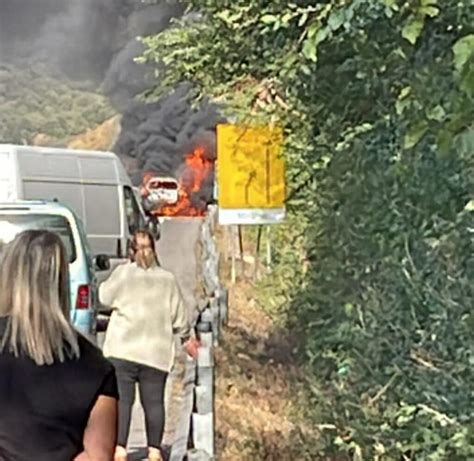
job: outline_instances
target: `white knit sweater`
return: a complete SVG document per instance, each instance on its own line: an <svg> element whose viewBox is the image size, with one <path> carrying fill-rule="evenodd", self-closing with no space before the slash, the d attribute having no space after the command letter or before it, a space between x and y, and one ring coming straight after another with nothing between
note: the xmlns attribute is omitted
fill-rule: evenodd
<svg viewBox="0 0 474 461"><path fill-rule="evenodd" d="M116 268L107 281L101 284L99 292L100 300L103 305L114 308L107 331L104 347L104 356L131 361L169 372L173 366L175 354L174 333L185 339L190 335L190 327L186 310L175 278L173 274L159 267L155 267L145 270L139 267L134 263L127 263Z"/></svg>

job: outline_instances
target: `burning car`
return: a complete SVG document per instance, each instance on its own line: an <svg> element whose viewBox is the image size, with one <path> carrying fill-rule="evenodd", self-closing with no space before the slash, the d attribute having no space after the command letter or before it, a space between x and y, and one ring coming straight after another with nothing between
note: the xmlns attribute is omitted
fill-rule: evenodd
<svg viewBox="0 0 474 461"><path fill-rule="evenodd" d="M166 206L175 205L179 199L179 184L176 179L169 177L152 176L146 181L142 189L141 193L145 205L148 210L152 210Z"/></svg>
<svg viewBox="0 0 474 461"><path fill-rule="evenodd" d="M187 155L184 162L175 174L179 178L157 176L153 171L144 174L140 191L144 208L152 215L159 217L201 217L206 215L207 205L211 202L214 182L214 159L208 156L204 147L198 146Z"/></svg>

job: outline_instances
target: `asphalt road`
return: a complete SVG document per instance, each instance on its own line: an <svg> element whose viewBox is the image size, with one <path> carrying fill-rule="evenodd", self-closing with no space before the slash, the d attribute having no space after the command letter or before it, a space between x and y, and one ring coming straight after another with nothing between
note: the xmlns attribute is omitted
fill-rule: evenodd
<svg viewBox="0 0 474 461"><path fill-rule="evenodd" d="M163 222L161 230L161 237L157 244L157 252L161 266L175 274L191 318L194 319L196 315L196 306L198 302L196 291L198 282L199 263L197 249L200 236L201 219L179 218L173 218ZM185 354L181 353L177 357L176 365L168 379L166 397L167 416L163 444L172 445L176 428L179 423L179 416L181 408L184 371ZM143 414L138 402L134 409L129 445L132 452L132 459L139 460L146 456L146 440L144 428Z"/></svg>
<svg viewBox="0 0 474 461"><path fill-rule="evenodd" d="M196 260L197 252L197 246L200 236L202 220L194 218L173 218L162 223L161 232L161 237L157 244L157 251L159 260L162 267L174 273L176 277L191 316L195 315L195 310L197 301L196 296L198 269L199 262Z"/></svg>

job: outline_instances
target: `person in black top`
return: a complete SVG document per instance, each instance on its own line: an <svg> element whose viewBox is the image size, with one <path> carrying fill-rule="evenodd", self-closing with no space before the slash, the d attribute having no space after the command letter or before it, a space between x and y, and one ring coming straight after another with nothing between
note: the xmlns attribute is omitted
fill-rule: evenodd
<svg viewBox="0 0 474 461"><path fill-rule="evenodd" d="M0 461L111 461L115 454L118 394L114 369L97 348L75 332L69 320L68 265L64 248L59 237L47 231L25 231L5 248L0 275Z"/></svg>

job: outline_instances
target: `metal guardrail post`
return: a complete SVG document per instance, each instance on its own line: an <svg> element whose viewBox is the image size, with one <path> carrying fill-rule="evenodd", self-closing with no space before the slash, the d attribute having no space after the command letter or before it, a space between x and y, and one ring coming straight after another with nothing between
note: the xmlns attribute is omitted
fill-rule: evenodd
<svg viewBox="0 0 474 461"><path fill-rule="evenodd" d="M197 330L201 341L201 346L198 351L197 370L197 385L195 388L195 411L192 416L193 436L193 444L196 451L201 453L201 459L207 459L202 457L207 453L209 459L214 459L215 453L215 426L214 403L214 392L215 390L213 346L214 340L213 336L212 322L201 319L197 326ZM204 318L212 318L212 314L208 308L203 314Z"/></svg>
<svg viewBox="0 0 474 461"><path fill-rule="evenodd" d="M210 214L203 223L201 234L201 239L203 252L202 256L203 258L202 262L203 266L203 275L206 291L209 297L212 297L216 291L220 288L219 275L219 254L216 243L213 236L214 224L215 217L210 209Z"/></svg>
<svg viewBox="0 0 474 461"><path fill-rule="evenodd" d="M219 299L215 298L211 300L210 306L210 310L212 317L213 342L215 347L219 346L220 334L220 329L221 325L220 320L220 309L218 300Z"/></svg>
<svg viewBox="0 0 474 461"><path fill-rule="evenodd" d="M193 449L194 450L189 451L187 455L187 461L209 461L210 457L209 456L205 451Z"/></svg>
<svg viewBox="0 0 474 461"><path fill-rule="evenodd" d="M216 455L215 448L215 382L214 349L218 344L222 326L227 322L228 310L228 298L227 291L221 288L219 277L219 252L214 237L217 220L217 207L209 207L207 218L203 222L201 230L202 266L203 283L208 302L207 306L201 313L195 329L202 344L198 351L198 356L196 368L196 384L194 391L195 409L191 416L193 449L187 452L187 461L205 461L214 460Z"/></svg>
<svg viewBox="0 0 474 461"><path fill-rule="evenodd" d="M212 316L212 314L207 307L202 313L199 321L196 326L197 333L202 347L208 348L212 348L213 344Z"/></svg>
<svg viewBox="0 0 474 461"><path fill-rule="evenodd" d="M229 293L227 289L223 288L222 288L218 291L218 295L217 299L219 304L219 308L221 328L222 330L222 327L228 324L229 314Z"/></svg>

